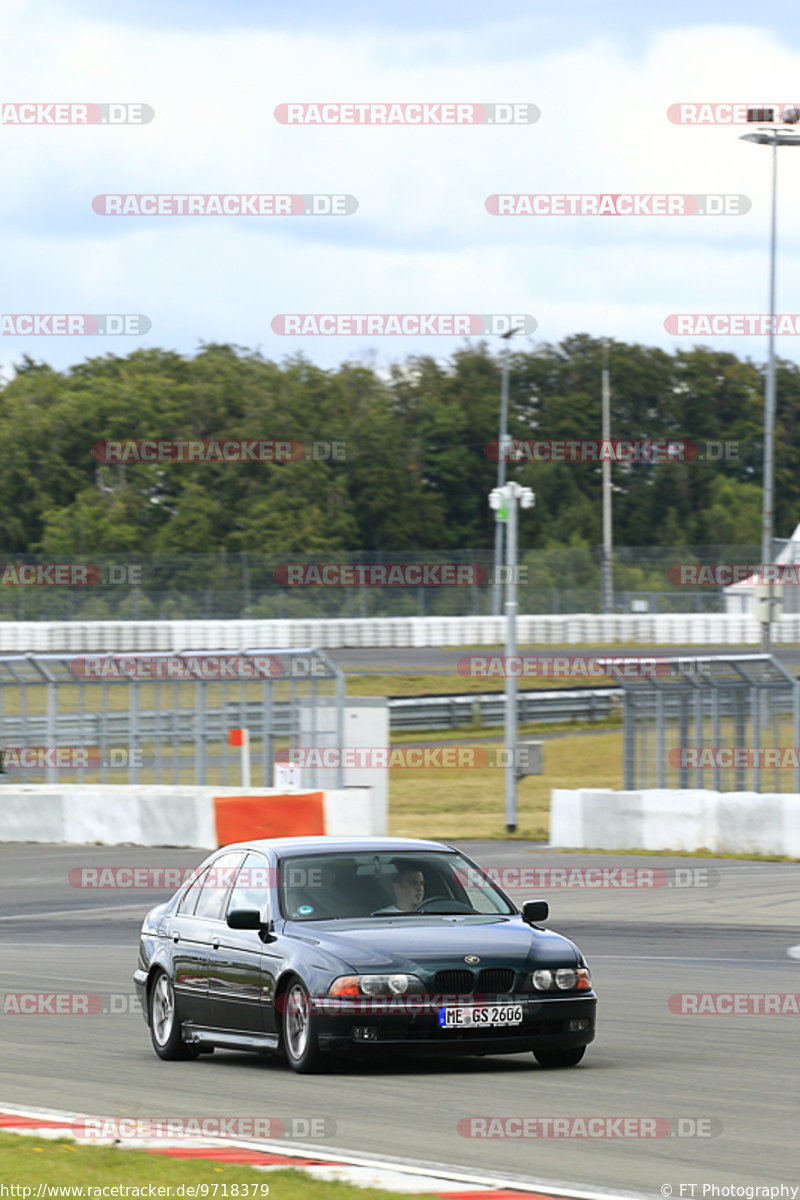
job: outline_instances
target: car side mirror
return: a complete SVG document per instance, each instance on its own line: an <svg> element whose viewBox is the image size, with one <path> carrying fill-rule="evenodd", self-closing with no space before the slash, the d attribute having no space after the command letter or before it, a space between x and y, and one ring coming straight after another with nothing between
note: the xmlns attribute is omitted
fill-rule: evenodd
<svg viewBox="0 0 800 1200"><path fill-rule="evenodd" d="M226 920L227 925L233 929L250 930L257 931L262 942L270 943L276 940L274 933L274 921L266 922L262 920L259 910L236 909L228 913Z"/></svg>
<svg viewBox="0 0 800 1200"><path fill-rule="evenodd" d="M263 926L260 912L257 910L238 909L228 913L227 918L227 924L231 929L248 930L260 930Z"/></svg>
<svg viewBox="0 0 800 1200"><path fill-rule="evenodd" d="M549 915L549 903L542 901L528 901L523 904L522 911L523 920L527 923L531 925L537 924L546 921Z"/></svg>

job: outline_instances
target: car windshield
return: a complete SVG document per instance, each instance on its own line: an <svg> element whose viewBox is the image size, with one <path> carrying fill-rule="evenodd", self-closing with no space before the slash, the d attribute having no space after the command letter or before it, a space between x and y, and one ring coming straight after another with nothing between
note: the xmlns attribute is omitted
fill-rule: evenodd
<svg viewBox="0 0 800 1200"><path fill-rule="evenodd" d="M373 918L377 921L404 913L470 915L512 915L515 911L486 875L456 852L403 850L394 852L328 853L283 859L280 868L280 902L283 915L291 920L306 921L352 918Z"/></svg>

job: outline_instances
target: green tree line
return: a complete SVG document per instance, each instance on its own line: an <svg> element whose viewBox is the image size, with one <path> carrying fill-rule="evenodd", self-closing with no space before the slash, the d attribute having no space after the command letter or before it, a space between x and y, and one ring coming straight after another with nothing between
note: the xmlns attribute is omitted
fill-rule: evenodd
<svg viewBox="0 0 800 1200"><path fill-rule="evenodd" d="M326 371L300 356L278 364L238 345L204 344L193 357L156 349L93 358L62 372L26 357L0 389L0 504L4 554L200 554L221 550L275 555L485 549L493 543L493 516L486 500L498 470L486 447L498 437L501 360L486 343L465 346L446 360L413 356L385 371L354 361ZM691 439L702 453L706 442L734 444L723 459L613 465L614 536L617 546L759 543L764 379L761 365L701 346L670 353L640 344L609 343L613 437L624 439ZM599 439L602 341L580 334L555 345L517 346L510 355L510 436L520 439ZM521 550L598 545L601 540L601 467L593 463L525 461L508 465L508 474L536 492L536 505L519 525ZM304 443L345 444L343 461L103 463L91 451L101 440L150 439L284 439ZM777 370L776 481L776 536L789 537L800 515L800 438L800 369L781 360Z"/></svg>

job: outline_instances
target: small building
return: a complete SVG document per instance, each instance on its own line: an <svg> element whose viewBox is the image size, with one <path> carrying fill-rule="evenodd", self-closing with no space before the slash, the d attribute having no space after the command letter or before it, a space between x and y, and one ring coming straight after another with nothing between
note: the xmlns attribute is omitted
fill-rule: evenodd
<svg viewBox="0 0 800 1200"><path fill-rule="evenodd" d="M764 586L757 583L755 575L745 580L724 588L725 612L730 614L756 616L756 603L763 594ZM778 596L779 607L778 612L789 614L800 614L800 586L779 585L773 589L773 594ZM800 523L775 557L775 563L779 565L797 565L800 578Z"/></svg>

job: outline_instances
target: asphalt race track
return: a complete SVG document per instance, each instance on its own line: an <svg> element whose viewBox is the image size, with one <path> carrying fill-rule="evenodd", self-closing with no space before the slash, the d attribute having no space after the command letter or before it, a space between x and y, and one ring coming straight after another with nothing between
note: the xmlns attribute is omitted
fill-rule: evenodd
<svg viewBox="0 0 800 1200"><path fill-rule="evenodd" d="M140 917L165 892L75 889L67 879L75 866L191 866L204 852L97 847L0 845L0 990L3 994L1 1110L3 1102L117 1117L328 1117L338 1126L327 1148L463 1166L476 1170L658 1194L665 1183L679 1196L681 1184L742 1185L800 1184L797 1150L797 1050L800 1015L679 1015L668 1008L669 997L677 992L800 993L800 962L787 952L800 941L800 864L554 853L507 842L464 843L466 850L488 868L686 868L681 880L702 886L643 888L526 888L515 895L549 899L552 927L578 940L590 963L600 999L597 1039L577 1069L545 1072L528 1056L454 1060L395 1060L378 1064L343 1064L328 1075L297 1077L278 1059L219 1052L189 1063L163 1063L153 1054L144 1022L134 1007L131 979ZM716 1135L629 1140L472 1138L459 1135L458 1122L466 1117L683 1117L683 1133L699 1130ZM25 1015L8 1011L9 992L100 993L108 1011L94 1015ZM687 873L718 871L715 887Z"/></svg>

